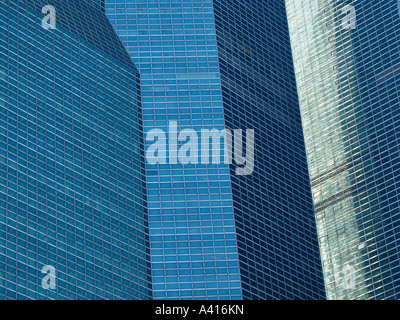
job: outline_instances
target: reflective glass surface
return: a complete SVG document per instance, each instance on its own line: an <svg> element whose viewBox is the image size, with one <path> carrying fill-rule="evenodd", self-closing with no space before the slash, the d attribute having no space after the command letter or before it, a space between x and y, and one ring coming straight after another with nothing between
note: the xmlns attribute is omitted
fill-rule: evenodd
<svg viewBox="0 0 400 320"><path fill-rule="evenodd" d="M400 58L399 54L400 20L398 0L330 1L310 0L306 1L286 0L289 25L308 159L327 296L330 299L391 299L400 297L399 257L400 213L399 209L400 173L399 143L400 113L399 95L400 91Z"/></svg>
<svg viewBox="0 0 400 320"><path fill-rule="evenodd" d="M147 218L145 196L144 167L140 106L139 76L135 67L105 15L97 7L80 0L52 0L56 13L56 30L42 28L42 8L49 3L40 0L0 1L0 61L1 65L0 128L0 299L147 299L151 297L151 288ZM43 285L43 268L55 268L55 287L50 289Z"/></svg>
<svg viewBox="0 0 400 320"><path fill-rule="evenodd" d="M244 299L321 299L325 298L316 230L298 101L284 0L276 1L214 0L215 20L226 126L232 129L255 129L255 153L254 170L251 175L242 176L236 175L235 166L231 166L231 176L234 208L243 294Z"/></svg>
<svg viewBox="0 0 400 320"><path fill-rule="evenodd" d="M323 284L307 168L284 3L283 1L232 1L186 0L179 1L163 0L106 0L106 13L141 73L143 100L143 119L145 134L155 127L167 131L168 121L177 121L181 128L256 129L256 161L254 171L250 176L236 176L235 166L219 165L146 165L149 210L154 299L172 298L279 299L324 298Z"/></svg>
<svg viewBox="0 0 400 320"><path fill-rule="evenodd" d="M229 168L227 164L168 164L146 164L146 171L153 284L154 299L242 299ZM177 121L178 131L187 128L193 129L199 132L203 129L225 129L212 0L189 0L179 1L161 0L151 1L111 0L106 2L106 13L139 70L141 75L144 134L155 128L168 132L169 121ZM152 142L145 142L145 148L149 147Z"/></svg>

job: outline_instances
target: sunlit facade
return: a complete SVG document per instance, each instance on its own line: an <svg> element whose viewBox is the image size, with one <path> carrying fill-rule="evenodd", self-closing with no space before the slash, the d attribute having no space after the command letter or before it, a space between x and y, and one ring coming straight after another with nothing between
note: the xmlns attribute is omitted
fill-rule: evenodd
<svg viewBox="0 0 400 320"><path fill-rule="evenodd" d="M400 213L399 209L400 173L399 142L400 136L400 57L399 53L400 37L400 18L397 0L332 1L304 0L306 1L286 0L286 6L308 160L326 290L328 299L392 299L400 297L400 266L399 262L400 234Z"/></svg>
<svg viewBox="0 0 400 320"><path fill-rule="evenodd" d="M146 173L153 288L154 299L236 299L242 298L229 166L225 164L184 164L179 163L153 164L146 163ZM224 117L212 1L184 1L112 0L106 2L106 13L139 70L141 79L144 134L155 128L168 132L169 121L177 121L177 131L190 127L198 132L202 129L224 129ZM145 142L146 149L153 142Z"/></svg>

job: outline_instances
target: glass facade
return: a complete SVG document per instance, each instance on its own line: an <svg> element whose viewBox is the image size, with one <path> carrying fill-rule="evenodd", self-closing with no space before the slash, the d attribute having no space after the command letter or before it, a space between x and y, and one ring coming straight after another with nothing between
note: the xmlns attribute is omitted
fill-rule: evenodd
<svg viewBox="0 0 400 320"><path fill-rule="evenodd" d="M244 176L236 175L235 166L231 165L231 178L243 295L244 299L321 299L325 298L321 266L307 165L296 87L287 21L284 1L276 1L214 0L215 21L222 87L224 111L226 126L231 129L255 129L255 152L254 171L249 175Z"/></svg>
<svg viewBox="0 0 400 320"><path fill-rule="evenodd" d="M155 299L242 299L229 168L227 164L168 164L146 164L149 225L152 268L153 294ZM198 132L202 129L224 129L224 119L212 0L165 1L131 0L106 0L106 13L140 72L141 80L144 133L157 127L167 133L170 121L177 121L178 129L192 128ZM146 149L152 144L145 141Z"/></svg>
<svg viewBox="0 0 400 320"><path fill-rule="evenodd" d="M85 1L94 6L98 9L99 9L104 12L105 8L105 0L82 0Z"/></svg>
<svg viewBox="0 0 400 320"><path fill-rule="evenodd" d="M364 1L310 0L304 1L286 0L286 4L308 161L327 297L331 299L400 299L400 267L399 263L400 233L400 160L399 155L400 129L400 57L399 53L400 35L400 19L399 4L397 0Z"/></svg>
<svg viewBox="0 0 400 320"><path fill-rule="evenodd" d="M284 2L280 1L223 1L201 0L106 0L106 13L139 70L141 75L144 135L156 127L168 132L169 121L177 121L179 130L186 128L200 129L254 129L256 148L254 173L247 176L236 176L235 165L219 164L146 164L146 171L153 287L155 299L324 299L323 282L307 167ZM154 141L149 141L145 143L146 150Z"/></svg>
<svg viewBox="0 0 400 320"><path fill-rule="evenodd" d="M56 29L42 27L42 8L49 3L41 0L7 0L0 2L1 97L0 102L0 299L151 299L151 281L144 173L144 164L140 104L139 75L133 63L101 8L101 1L63 0L52 0L56 15Z"/></svg>

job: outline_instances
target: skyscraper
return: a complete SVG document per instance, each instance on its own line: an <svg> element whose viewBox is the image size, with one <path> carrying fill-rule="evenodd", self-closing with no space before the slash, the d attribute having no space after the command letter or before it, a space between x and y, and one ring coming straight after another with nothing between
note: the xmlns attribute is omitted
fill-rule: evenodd
<svg viewBox="0 0 400 320"><path fill-rule="evenodd" d="M325 297L303 138L284 1L156 0L106 0L106 13L139 70L141 79L144 135L156 128L166 133L173 122L173 132L191 128L198 132L204 129L254 130L255 151L254 168L244 175L237 175L236 165L209 163L146 163L146 170L153 291L154 299L178 298L185 299L321 299ZM146 150L153 142L151 138L145 144Z"/></svg>
<svg viewBox="0 0 400 320"><path fill-rule="evenodd" d="M400 233L400 214L399 210L400 170L399 146L400 138L400 84L399 69L400 19L399 4L398 0L330 1L307 0L303 1L286 0L287 11L306 146L326 290L328 299L400 299L400 267L399 263Z"/></svg>
<svg viewBox="0 0 400 320"><path fill-rule="evenodd" d="M133 63L105 15L101 1L66 0L51 0L51 7L46 0L8 0L0 2L1 93L0 138L0 299L151 299L151 287L140 104L139 75Z"/></svg>

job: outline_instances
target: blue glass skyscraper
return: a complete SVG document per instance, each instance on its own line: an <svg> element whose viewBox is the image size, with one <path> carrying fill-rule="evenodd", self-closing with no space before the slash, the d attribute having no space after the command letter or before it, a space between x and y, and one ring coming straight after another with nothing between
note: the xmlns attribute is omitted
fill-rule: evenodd
<svg viewBox="0 0 400 320"><path fill-rule="evenodd" d="M228 165L200 164L178 164L146 165L148 205L154 299L178 298L242 299L230 176ZM141 73L143 120L144 132L156 127L168 132L169 121L176 121L179 130L189 127L199 131L204 128L211 129L224 129L224 118L212 1L155 1L106 1L106 12Z"/></svg>
<svg viewBox="0 0 400 320"><path fill-rule="evenodd" d="M231 181L238 247L243 299L318 299L325 298L319 253L306 159L287 22L284 1L248 1L226 0L213 0L225 120L225 125L232 129L242 129L251 128L255 130L255 150L254 172L249 175L241 176L236 174L235 168L231 166Z"/></svg>
<svg viewBox="0 0 400 320"><path fill-rule="evenodd" d="M151 288L141 120L139 77L137 70L105 15L103 1L63 0L51 0L56 20L41 21L50 10L46 0L7 0L0 2L0 48L1 52L0 141L0 299L148 299L152 297Z"/></svg>
<svg viewBox="0 0 400 320"><path fill-rule="evenodd" d="M139 70L141 79L144 135L155 128L167 132L171 122L177 123L177 132L188 127L198 131L205 129L255 129L255 155L254 170L248 175L237 175L235 165L198 163L185 165L178 163L146 164L146 171L153 293L154 299L321 299L325 296L301 124L284 1L270 1L154 0L106 0L106 13ZM146 150L154 142L150 139L145 145Z"/></svg>

